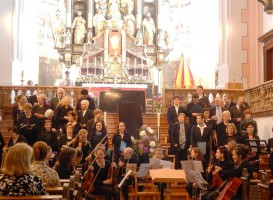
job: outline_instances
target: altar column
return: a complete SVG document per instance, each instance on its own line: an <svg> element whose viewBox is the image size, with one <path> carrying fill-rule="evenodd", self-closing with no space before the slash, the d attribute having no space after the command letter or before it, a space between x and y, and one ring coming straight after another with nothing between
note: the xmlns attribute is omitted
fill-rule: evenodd
<svg viewBox="0 0 273 200"><path fill-rule="evenodd" d="M141 29L142 17L142 0L137 0L136 3L135 7L136 5L136 33Z"/></svg>
<svg viewBox="0 0 273 200"><path fill-rule="evenodd" d="M72 0L67 0L66 3L66 38L65 40L66 48L70 48L69 49L71 48L72 35L71 31L72 17Z"/></svg>
<svg viewBox="0 0 273 200"><path fill-rule="evenodd" d="M92 22L94 13L94 9L93 4L94 4L93 0L89 0L88 3L88 38L91 37L92 37L92 32L93 24Z"/></svg>

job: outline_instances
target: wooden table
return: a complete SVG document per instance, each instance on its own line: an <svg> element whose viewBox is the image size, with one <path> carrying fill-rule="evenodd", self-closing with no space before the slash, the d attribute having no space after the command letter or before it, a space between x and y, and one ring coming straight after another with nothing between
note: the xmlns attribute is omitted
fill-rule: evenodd
<svg viewBox="0 0 273 200"><path fill-rule="evenodd" d="M183 170L179 170L163 168L164 169L150 169L149 172L153 182L163 182L167 183L166 198L167 199L171 199L170 188L170 183L174 183L177 182L181 183L185 183L186 179L185 171Z"/></svg>

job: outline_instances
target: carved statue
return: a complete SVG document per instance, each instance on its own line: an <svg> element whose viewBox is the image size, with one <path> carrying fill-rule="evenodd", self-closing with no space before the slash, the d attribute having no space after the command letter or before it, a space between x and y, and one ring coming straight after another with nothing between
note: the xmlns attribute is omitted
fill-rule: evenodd
<svg viewBox="0 0 273 200"><path fill-rule="evenodd" d="M151 16L151 12L147 12L146 17L143 19L142 24L142 25L144 29L144 39L145 45L154 45L153 41L154 39L154 35L156 31L156 29L154 21L152 17Z"/></svg>
<svg viewBox="0 0 273 200"><path fill-rule="evenodd" d="M104 28L106 20L103 14L101 9L97 9L97 13L94 15L93 20L93 25L95 28L95 35L98 35Z"/></svg>
<svg viewBox="0 0 273 200"><path fill-rule="evenodd" d="M85 25L86 25L86 21L82 16L82 12L80 11L79 10L77 14L78 16L74 18L73 23L71 28L72 28L73 31L74 29L74 44L83 44L85 36L86 32L87 33Z"/></svg>
<svg viewBox="0 0 273 200"><path fill-rule="evenodd" d="M119 4L118 0L109 0L108 4L107 17L108 20L115 19L121 19L121 14L119 8Z"/></svg>
<svg viewBox="0 0 273 200"><path fill-rule="evenodd" d="M53 31L55 39L55 43L56 47L63 48L64 46L65 29L65 27L66 27L64 22L60 17L60 13L58 10L56 13L56 17L53 23Z"/></svg>
<svg viewBox="0 0 273 200"><path fill-rule="evenodd" d="M125 23L126 27L128 33L133 36L135 32L135 16L132 14L133 10L133 5L132 7L131 5L127 7L127 14L124 18Z"/></svg>
<svg viewBox="0 0 273 200"><path fill-rule="evenodd" d="M96 10L100 9L102 14L103 14L104 18L106 16L107 6L107 0L95 0L95 4Z"/></svg>

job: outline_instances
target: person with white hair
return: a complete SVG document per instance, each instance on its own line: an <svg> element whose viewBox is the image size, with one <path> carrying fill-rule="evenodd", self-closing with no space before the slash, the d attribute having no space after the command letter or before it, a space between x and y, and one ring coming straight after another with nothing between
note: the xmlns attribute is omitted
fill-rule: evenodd
<svg viewBox="0 0 273 200"><path fill-rule="evenodd" d="M60 87L60 88L57 89L56 97L51 98L50 107L53 111L55 110L58 104L62 99L65 95L65 93L64 89Z"/></svg>
<svg viewBox="0 0 273 200"><path fill-rule="evenodd" d="M93 111L90 109L88 109L89 103L89 101L85 99L81 101L81 109L82 110L78 111L78 123L80 123L81 127L85 129L87 129L87 124L88 120L93 119Z"/></svg>

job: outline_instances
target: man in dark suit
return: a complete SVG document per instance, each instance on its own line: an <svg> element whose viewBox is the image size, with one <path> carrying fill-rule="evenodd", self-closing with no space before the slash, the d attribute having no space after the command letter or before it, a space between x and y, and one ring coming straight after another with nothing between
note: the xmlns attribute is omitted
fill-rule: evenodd
<svg viewBox="0 0 273 200"><path fill-rule="evenodd" d="M173 99L173 106L169 107L167 110L167 120L169 125L168 132L170 142L171 144L171 131L174 123L178 122L178 118L177 118L179 113L185 113L185 109L181 106L180 107L181 102L181 98L178 96L174 96ZM170 153L172 153L172 149L170 149Z"/></svg>
<svg viewBox="0 0 273 200"><path fill-rule="evenodd" d="M188 150L190 146L190 134L191 128L190 124L186 123L185 120L185 114L183 113L179 113L178 116L178 122L176 122L173 126L171 134L171 141L172 141L171 145L175 155L175 162L176 160L175 167L177 169L181 169L181 165L180 161L183 160L187 160Z"/></svg>
<svg viewBox="0 0 273 200"><path fill-rule="evenodd" d="M228 111L229 109L230 108L236 105L236 103L234 103L228 95L225 95L224 98L224 106Z"/></svg>
<svg viewBox="0 0 273 200"><path fill-rule="evenodd" d="M212 129L210 126L206 126L206 125L204 122L204 114L202 113L200 114L198 114L196 118L197 124L198 125L193 125L191 129L190 139L190 143L192 147L198 147L198 143L201 142L205 142L206 146L206 153L204 157L208 162L210 155L210 138L212 135ZM201 148L200 150L202 150Z"/></svg>
<svg viewBox="0 0 273 200"><path fill-rule="evenodd" d="M93 117L93 111L89 109L88 110L89 101L87 100L82 100L81 103L81 109L82 110L78 111L78 120L77 120L79 124L83 127L81 128L87 129L87 124L88 120L92 119Z"/></svg>
<svg viewBox="0 0 273 200"><path fill-rule="evenodd" d="M210 107L210 103L208 98L209 97L205 96L203 89L203 86L202 85L198 85L196 89L196 91L199 96L199 102L202 106L204 108Z"/></svg>
<svg viewBox="0 0 273 200"><path fill-rule="evenodd" d="M88 90L86 89L82 89L81 92L81 98L77 100L76 109L77 113L81 108L81 101L84 100L88 100L89 104L88 109L92 110L92 113L95 109L95 105L94 100L90 97L88 95Z"/></svg>
<svg viewBox="0 0 273 200"><path fill-rule="evenodd" d="M238 104L234 106L229 109L231 116L231 121L235 124L237 131L238 134L241 135L241 122L243 118L243 113L246 108L245 99L245 97L239 97L237 103Z"/></svg>
<svg viewBox="0 0 273 200"><path fill-rule="evenodd" d="M37 95L42 94L43 94L43 90L39 88L36 90L36 94L33 95L28 97L28 103L31 103L33 107L34 106L37 104L38 104L38 102Z"/></svg>
<svg viewBox="0 0 273 200"><path fill-rule="evenodd" d="M199 101L199 97L197 93L196 93L192 95L192 101L187 105L186 110L186 114L189 118L189 123L192 125L196 125L196 117L198 113L202 113L203 112L203 108L204 108L203 104L200 104Z"/></svg>
<svg viewBox="0 0 273 200"><path fill-rule="evenodd" d="M215 120L218 125L221 121L222 123L222 113L226 110L222 105L222 99L220 97L216 97L214 101L215 105L215 107L211 107L210 110L210 118L211 120Z"/></svg>
<svg viewBox="0 0 273 200"><path fill-rule="evenodd" d="M58 104L61 100L65 94L65 92L63 88L58 88L57 91L57 97L51 98L50 107L54 112Z"/></svg>

